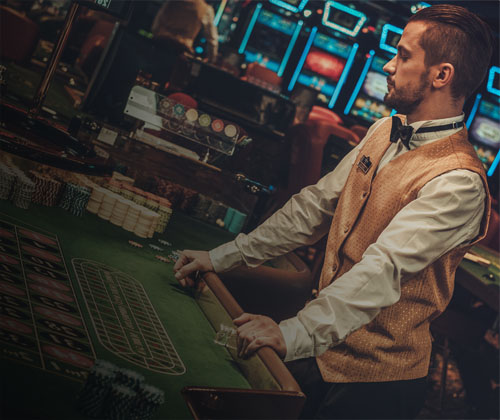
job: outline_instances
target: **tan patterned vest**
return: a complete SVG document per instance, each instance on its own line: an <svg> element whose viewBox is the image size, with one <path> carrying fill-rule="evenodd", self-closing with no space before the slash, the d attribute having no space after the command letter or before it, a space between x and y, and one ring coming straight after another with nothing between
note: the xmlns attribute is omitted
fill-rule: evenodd
<svg viewBox="0 0 500 420"><path fill-rule="evenodd" d="M466 128L453 135L421 146L394 159L373 175L388 146L392 122L389 118L377 130L361 149L340 196L329 233L325 259L320 281L320 291L360 261L365 249L375 241L393 218L402 208L416 198L420 189L433 178L452 170L462 168L478 173L482 178L487 194L487 201L478 241L485 235L490 208L489 193L483 168L467 138ZM349 335L344 342L316 358L324 380L328 382L376 382L415 379L427 375L431 349L430 322L443 312L450 300L453 292L455 271L467 249L462 248L452 250L418 273L402 282L400 300L395 304L383 309L371 322ZM366 174L358 166L358 161L368 155L372 164Z"/></svg>

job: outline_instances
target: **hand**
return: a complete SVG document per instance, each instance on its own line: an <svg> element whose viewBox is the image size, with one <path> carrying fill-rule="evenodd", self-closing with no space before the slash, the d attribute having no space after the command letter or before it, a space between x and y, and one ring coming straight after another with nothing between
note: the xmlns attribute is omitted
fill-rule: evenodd
<svg viewBox="0 0 500 420"><path fill-rule="evenodd" d="M267 346L273 348L282 359L286 356L286 344L280 328L277 323L267 316L249 314L245 313L232 321L237 327L238 357L247 358L257 350L262 347Z"/></svg>
<svg viewBox="0 0 500 420"><path fill-rule="evenodd" d="M184 250L175 264L173 270L175 274L175 277L183 287L189 286L194 288L195 282L190 276L193 272L200 271L213 271L213 266L210 259L208 251L202 251Z"/></svg>

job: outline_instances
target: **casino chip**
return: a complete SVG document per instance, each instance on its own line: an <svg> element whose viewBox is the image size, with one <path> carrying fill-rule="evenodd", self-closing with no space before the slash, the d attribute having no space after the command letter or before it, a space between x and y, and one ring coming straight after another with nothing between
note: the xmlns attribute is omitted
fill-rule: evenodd
<svg viewBox="0 0 500 420"><path fill-rule="evenodd" d="M172 244L171 243L167 241L162 239L158 239L158 242L163 245L166 246L172 246Z"/></svg>
<svg viewBox="0 0 500 420"><path fill-rule="evenodd" d="M131 240L129 240L128 243L132 246L138 248L143 248L143 245L135 241Z"/></svg>
<svg viewBox="0 0 500 420"><path fill-rule="evenodd" d="M143 384L138 387L136 399L131 411L131 417L134 419L139 419L144 420L151 419L156 411L165 401L164 392L159 389L158 388L148 384Z"/></svg>
<svg viewBox="0 0 500 420"><path fill-rule="evenodd" d="M155 258L165 263L170 263L171 261L170 259L164 256L160 255L156 255Z"/></svg>
<svg viewBox="0 0 500 420"><path fill-rule="evenodd" d="M154 250L157 251L162 252L163 250L164 249L154 244L149 244L149 247Z"/></svg>
<svg viewBox="0 0 500 420"><path fill-rule="evenodd" d="M116 375L112 364L108 362L101 364L96 361L96 363L90 370L86 381L83 387L80 391L77 397L77 409L88 417L97 418L102 417L106 402Z"/></svg>

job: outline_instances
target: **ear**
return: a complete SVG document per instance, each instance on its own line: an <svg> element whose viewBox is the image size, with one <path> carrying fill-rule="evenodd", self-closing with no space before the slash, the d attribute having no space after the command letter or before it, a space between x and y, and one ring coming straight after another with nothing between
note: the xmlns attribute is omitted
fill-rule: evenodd
<svg viewBox="0 0 500 420"><path fill-rule="evenodd" d="M449 85L453 79L455 70L453 65L450 63L442 63L436 66L435 76L432 83L434 88L439 89Z"/></svg>

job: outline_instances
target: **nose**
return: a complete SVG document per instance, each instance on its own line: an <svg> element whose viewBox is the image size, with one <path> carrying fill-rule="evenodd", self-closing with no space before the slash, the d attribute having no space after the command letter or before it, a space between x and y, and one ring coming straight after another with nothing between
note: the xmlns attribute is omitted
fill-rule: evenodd
<svg viewBox="0 0 500 420"><path fill-rule="evenodd" d="M391 60L386 63L383 68L383 71L391 75L394 74L395 70L395 62L396 56L394 56Z"/></svg>

